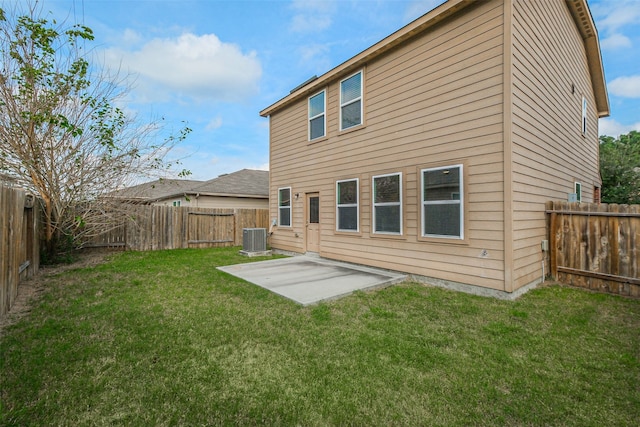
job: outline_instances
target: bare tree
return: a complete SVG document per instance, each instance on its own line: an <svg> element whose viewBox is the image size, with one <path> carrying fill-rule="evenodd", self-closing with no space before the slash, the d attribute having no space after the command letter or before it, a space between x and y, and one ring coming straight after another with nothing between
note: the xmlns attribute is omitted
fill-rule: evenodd
<svg viewBox="0 0 640 427"><path fill-rule="evenodd" d="M0 174L7 175L39 196L43 200L45 219L45 239L49 255L53 256L63 243L79 246L85 237L105 231L119 214L103 195L129 184L143 176L156 176L169 173L176 164L165 161L166 154L191 131L185 126L175 135L162 138L164 130L161 119L143 124L118 107L131 89L129 76L123 77L92 61L92 51L85 48L94 38L91 28L81 25L60 24L51 17L46 17L37 1L27 4L17 1L11 11L0 9Z"/></svg>

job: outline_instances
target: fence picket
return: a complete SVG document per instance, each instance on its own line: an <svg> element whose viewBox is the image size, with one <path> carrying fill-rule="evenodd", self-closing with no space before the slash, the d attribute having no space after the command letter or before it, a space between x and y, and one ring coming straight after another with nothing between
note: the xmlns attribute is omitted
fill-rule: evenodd
<svg viewBox="0 0 640 427"><path fill-rule="evenodd" d="M240 246L242 242L242 228L268 228L269 220L268 209L226 209L138 205L128 209L129 215L125 218L120 226L94 238L84 246L89 247L114 246L138 251L183 248L193 247L198 248L228 246Z"/></svg>
<svg viewBox="0 0 640 427"><path fill-rule="evenodd" d="M568 284L621 295L640 296L640 253L637 248L640 241L640 205L608 205L582 204L562 202L551 202L546 205L549 216L550 265L552 277Z"/></svg>
<svg viewBox="0 0 640 427"><path fill-rule="evenodd" d="M28 206L24 205L27 196L24 190L4 186L0 184L0 317L9 311L17 296L19 282L36 274L39 268L39 235L40 225L38 211L39 207L38 202Z"/></svg>

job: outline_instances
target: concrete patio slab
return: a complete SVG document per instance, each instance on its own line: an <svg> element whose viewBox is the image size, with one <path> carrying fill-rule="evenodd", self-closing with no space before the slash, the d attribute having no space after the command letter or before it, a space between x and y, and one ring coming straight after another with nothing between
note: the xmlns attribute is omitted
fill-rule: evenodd
<svg viewBox="0 0 640 427"><path fill-rule="evenodd" d="M218 269L269 290L305 306L345 296L357 290L380 288L404 281L406 276L399 273L363 266L345 263L312 256L303 255L294 257L219 267Z"/></svg>

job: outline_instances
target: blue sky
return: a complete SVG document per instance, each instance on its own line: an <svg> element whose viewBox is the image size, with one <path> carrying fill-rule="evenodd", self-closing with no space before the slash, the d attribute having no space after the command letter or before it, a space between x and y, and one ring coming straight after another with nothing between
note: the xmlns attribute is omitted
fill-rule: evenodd
<svg viewBox="0 0 640 427"><path fill-rule="evenodd" d="M321 75L440 4L441 0L109 0L42 0L45 9L59 20L83 23L94 30L96 55L106 64L136 74L135 87L129 95L125 108L141 117L163 117L169 128L180 129L184 120L193 131L187 139L173 152L193 174L191 178L205 180L244 168L268 169L268 120L259 116L259 111L285 96L293 88L314 75ZM600 121L600 133L614 136L640 129L640 0L588 0L600 36L602 53L610 100L611 116Z"/></svg>

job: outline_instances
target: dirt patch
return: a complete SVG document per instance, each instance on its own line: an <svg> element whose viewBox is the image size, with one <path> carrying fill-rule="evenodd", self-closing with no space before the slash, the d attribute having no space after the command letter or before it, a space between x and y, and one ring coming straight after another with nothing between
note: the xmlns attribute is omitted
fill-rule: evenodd
<svg viewBox="0 0 640 427"><path fill-rule="evenodd" d="M115 252L111 250L103 250L89 249L78 253L78 258L74 263L51 266L41 266L38 274L31 278L20 283L18 289L18 294L9 312L0 317L0 338L5 328L15 323L28 314L46 288L46 284L50 277L68 270L95 266L106 262L108 256Z"/></svg>

